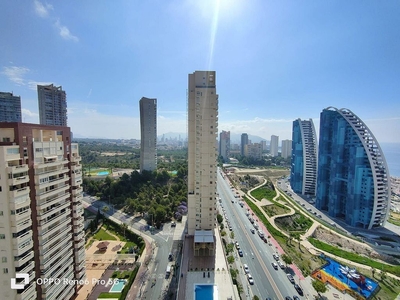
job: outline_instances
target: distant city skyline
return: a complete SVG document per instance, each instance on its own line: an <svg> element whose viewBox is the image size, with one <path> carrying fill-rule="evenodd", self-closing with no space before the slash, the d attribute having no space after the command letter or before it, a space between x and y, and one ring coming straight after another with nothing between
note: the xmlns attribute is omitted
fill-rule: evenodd
<svg viewBox="0 0 400 300"><path fill-rule="evenodd" d="M319 124L319 114L326 107L348 108L364 120L379 142L400 142L400 85L400 39L398 35L400 2L360 2L344 3L305 1L298 3L230 0L180 1L161 2L155 5L122 1L117 5L110 3L78 2L72 6L63 2L34 0L26 3L7 1L0 4L3 16L0 21L0 32L5 43L0 46L0 91L21 96L22 122L39 124L37 85L55 84L67 92L68 112L68 124L76 137L140 139L140 116L137 101L143 95L158 99L157 131L159 135L170 131L187 132L187 74L196 70L216 70L219 80L219 130L257 135L268 140L271 135L279 136L280 140L291 139L292 120L312 118L315 124ZM23 18L15 18L16 12Z"/></svg>

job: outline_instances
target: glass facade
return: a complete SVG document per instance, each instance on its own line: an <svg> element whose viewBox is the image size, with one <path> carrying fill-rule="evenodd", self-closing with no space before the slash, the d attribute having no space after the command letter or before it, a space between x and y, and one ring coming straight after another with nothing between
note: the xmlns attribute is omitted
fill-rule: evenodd
<svg viewBox="0 0 400 300"><path fill-rule="evenodd" d="M318 173L316 207L327 212L330 216L341 219L351 226L370 229L382 225L386 222L390 198L390 178L387 165L382 151L374 136L363 122L349 110L329 107L323 110L320 117L320 127Z"/></svg>
<svg viewBox="0 0 400 300"><path fill-rule="evenodd" d="M312 120L302 120L298 119L293 121L292 138L292 147L291 170L290 183L293 191L300 194L315 196L316 192L317 164L317 141L315 129Z"/></svg>

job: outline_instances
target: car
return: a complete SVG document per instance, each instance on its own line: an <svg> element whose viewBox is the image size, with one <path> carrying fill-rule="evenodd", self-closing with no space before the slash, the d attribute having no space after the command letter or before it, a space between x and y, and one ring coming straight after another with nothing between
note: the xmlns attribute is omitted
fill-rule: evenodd
<svg viewBox="0 0 400 300"><path fill-rule="evenodd" d="M278 264L274 262L271 263L272 265L275 270L278 270Z"/></svg>
<svg viewBox="0 0 400 300"><path fill-rule="evenodd" d="M295 282L295 281L292 275L288 273L287 276L287 277L292 284L296 283Z"/></svg>
<svg viewBox="0 0 400 300"><path fill-rule="evenodd" d="M293 300L300 300L300 298L296 295L294 295L293 298Z"/></svg>
<svg viewBox="0 0 400 300"><path fill-rule="evenodd" d="M294 284L294 288L295 288L299 295L303 296L304 294L302 289L298 284Z"/></svg>
<svg viewBox="0 0 400 300"><path fill-rule="evenodd" d="M236 249L239 249L240 247L238 242L236 242L235 245Z"/></svg>
<svg viewBox="0 0 400 300"><path fill-rule="evenodd" d="M254 234L255 234L255 230L252 228L250 228L251 233Z"/></svg>
<svg viewBox="0 0 400 300"><path fill-rule="evenodd" d="M229 230L232 231L233 230L231 226L229 226Z"/></svg>
<svg viewBox="0 0 400 300"><path fill-rule="evenodd" d="M238 251L239 256L242 257L243 257L243 252L240 248Z"/></svg>
<svg viewBox="0 0 400 300"><path fill-rule="evenodd" d="M279 259L279 255L275 253L274 252L273 257L277 262Z"/></svg>
<svg viewBox="0 0 400 300"><path fill-rule="evenodd" d="M171 227L176 227L176 223L174 221L172 222L171 223Z"/></svg>
<svg viewBox="0 0 400 300"><path fill-rule="evenodd" d="M285 299L286 300L293 300L290 296L286 296Z"/></svg>
<svg viewBox="0 0 400 300"><path fill-rule="evenodd" d="M285 269L285 265L280 261L278 261L278 264L281 269Z"/></svg>
<svg viewBox="0 0 400 300"><path fill-rule="evenodd" d="M322 215L320 214L317 215L319 216L317 217L322 218Z"/></svg>
<svg viewBox="0 0 400 300"><path fill-rule="evenodd" d="M247 264L243 264L243 268L246 275L247 274L249 273L249 269Z"/></svg>
<svg viewBox="0 0 400 300"><path fill-rule="evenodd" d="M169 253L168 260L171 261L173 260L173 254L171 253Z"/></svg>
<svg viewBox="0 0 400 300"><path fill-rule="evenodd" d="M250 273L247 274L248 281L250 285L254 285L254 280Z"/></svg>

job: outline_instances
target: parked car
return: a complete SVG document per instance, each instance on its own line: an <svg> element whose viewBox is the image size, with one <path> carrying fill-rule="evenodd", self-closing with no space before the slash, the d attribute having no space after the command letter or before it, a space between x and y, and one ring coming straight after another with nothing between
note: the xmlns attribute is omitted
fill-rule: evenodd
<svg viewBox="0 0 400 300"><path fill-rule="evenodd" d="M292 284L296 283L295 282L295 281L292 275L291 274L287 274L287 277Z"/></svg>
<svg viewBox="0 0 400 300"><path fill-rule="evenodd" d="M246 275L247 274L249 273L249 269L247 264L243 264L243 268Z"/></svg>
<svg viewBox="0 0 400 300"><path fill-rule="evenodd" d="M274 262L271 263L272 265L275 270L278 270L278 264Z"/></svg>
<svg viewBox="0 0 400 300"><path fill-rule="evenodd" d="M279 255L275 253L274 252L273 257L277 262L279 259Z"/></svg>
<svg viewBox="0 0 400 300"><path fill-rule="evenodd" d="M240 248L238 251L239 256L242 257L243 257L243 252Z"/></svg>
<svg viewBox="0 0 400 300"><path fill-rule="evenodd" d="M294 284L294 287L301 297L302 296L304 295L302 288L297 284Z"/></svg>
<svg viewBox="0 0 400 300"><path fill-rule="evenodd" d="M249 284L252 285L254 284L254 280L252 276L250 276L252 275L248 273L247 276Z"/></svg>
<svg viewBox="0 0 400 300"><path fill-rule="evenodd" d="M254 234L255 234L255 230L252 228L250 228L251 233Z"/></svg>
<svg viewBox="0 0 400 300"><path fill-rule="evenodd" d="M280 261L278 261L278 264L281 269L285 269L285 265Z"/></svg>

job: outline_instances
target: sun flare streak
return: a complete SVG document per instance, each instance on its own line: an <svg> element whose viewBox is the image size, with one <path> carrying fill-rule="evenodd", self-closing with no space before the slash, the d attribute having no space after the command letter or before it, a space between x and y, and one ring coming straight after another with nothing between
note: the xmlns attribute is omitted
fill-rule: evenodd
<svg viewBox="0 0 400 300"><path fill-rule="evenodd" d="M217 32L218 28L218 22L220 10L220 0L217 0L214 8L214 13L211 27L210 42L210 48L208 62L208 70L211 70L212 68L213 61L213 57L215 42Z"/></svg>

